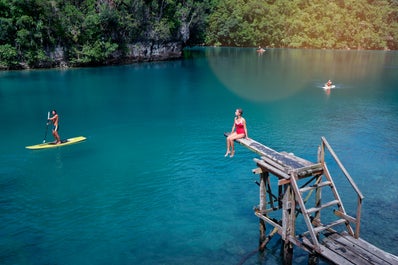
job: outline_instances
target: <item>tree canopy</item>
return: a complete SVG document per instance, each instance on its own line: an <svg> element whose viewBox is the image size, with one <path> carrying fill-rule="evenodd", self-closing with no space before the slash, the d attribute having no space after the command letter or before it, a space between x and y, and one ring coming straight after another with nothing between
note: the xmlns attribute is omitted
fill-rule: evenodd
<svg viewBox="0 0 398 265"><path fill-rule="evenodd" d="M25 65L29 67L51 67L54 59L61 52L71 65L88 65L109 63L115 54L127 54L129 45L141 42L154 43L180 42L184 45L195 45L199 44L223 46L252 46L343 49L398 49L398 2L394 0L340 0L334 1L318 0L95 0L0 0L0 69L12 69Z"/></svg>
<svg viewBox="0 0 398 265"><path fill-rule="evenodd" d="M252 0L220 0L209 17L208 30L205 42L209 45L236 46L255 46L259 45L273 47L312 48L345 49L349 48L362 49L398 49L398 2L393 0L340 0L336 1L318 0L268 0L264 1Z"/></svg>
<svg viewBox="0 0 398 265"><path fill-rule="evenodd" d="M207 0L67 0L0 0L0 68L14 68L21 62L31 67L38 67L51 63L53 53L60 49L66 52L68 61L75 65L102 64L111 57L114 52L125 54L127 45L141 42L160 43L164 42L181 41L189 43L190 29L194 32L205 32L202 28L205 20L202 16L206 13Z"/></svg>

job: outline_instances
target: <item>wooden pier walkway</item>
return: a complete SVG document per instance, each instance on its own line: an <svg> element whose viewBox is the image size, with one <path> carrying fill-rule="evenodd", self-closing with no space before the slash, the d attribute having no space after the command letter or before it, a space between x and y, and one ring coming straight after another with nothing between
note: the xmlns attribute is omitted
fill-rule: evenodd
<svg viewBox="0 0 398 265"><path fill-rule="evenodd" d="M286 264L292 264L293 245L310 252L310 258L314 260L321 257L339 265L366 264L383 264L398 265L398 257L380 249L359 237L362 201L364 197L349 174L340 161L327 141L322 136L318 152L318 161L314 163L298 157L291 153L276 151L252 139L240 139L235 141L261 156L255 159L257 166L252 172L261 176L258 184L260 188L260 202L254 213L260 219L260 250L263 250L272 236L277 233L282 237L284 246L283 257ZM329 152L354 190L357 197L357 208L353 216L346 212L336 186L325 162L325 150ZM297 220L304 220L306 228L301 232L296 224ZM273 226L273 231L266 235L266 224ZM278 178L277 185L269 180L271 174ZM226 137L230 133L225 133ZM324 201L327 197L328 201Z"/></svg>

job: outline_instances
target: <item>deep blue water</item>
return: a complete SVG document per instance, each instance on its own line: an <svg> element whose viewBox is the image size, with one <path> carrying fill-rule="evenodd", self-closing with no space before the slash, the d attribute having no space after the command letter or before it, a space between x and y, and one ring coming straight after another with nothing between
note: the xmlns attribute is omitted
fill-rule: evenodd
<svg viewBox="0 0 398 265"><path fill-rule="evenodd" d="M231 129L235 108L242 107L248 124L249 136L279 151L288 151L315 163L321 136L326 137L364 195L360 237L398 256L398 205L398 53L391 51L336 51L273 49L259 55L252 49L218 48L198 48L186 51L184 60L84 69L0 72L0 257L0 264L236 264L258 246L258 219L253 213L253 206L258 204L258 187L254 182L258 178L250 172L256 166L252 159L258 156L240 145L234 158L225 158L225 132ZM42 142L46 131L47 112L55 108L60 116L60 135L64 138L84 135L88 141L66 147L36 151L26 150L25 146ZM244 264L281 264L279 237L275 236L268 245L265 254L250 256ZM294 264L307 264L307 254L295 248ZM343 198L351 191L347 183L337 177L336 183ZM327 92L321 86L331 78L337 87ZM346 209L355 209L356 201L347 196ZM47 142L53 137L48 132Z"/></svg>

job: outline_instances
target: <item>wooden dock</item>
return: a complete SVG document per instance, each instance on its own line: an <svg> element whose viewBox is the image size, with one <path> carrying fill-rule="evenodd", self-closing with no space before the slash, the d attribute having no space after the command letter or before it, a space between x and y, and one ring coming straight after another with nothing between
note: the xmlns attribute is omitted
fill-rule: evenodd
<svg viewBox="0 0 398 265"><path fill-rule="evenodd" d="M398 257L382 250L360 238L360 221L363 196L353 180L338 158L326 139L322 137L318 152L318 161L314 163L298 157L291 153L283 152L278 152L252 139L240 139L235 141L261 156L254 159L257 166L252 172L259 175L260 203L255 209L255 215L259 218L260 226L260 250L263 250L272 236L277 233L283 238L283 256L285 264L292 264L293 246L297 246L310 253L309 263L315 263L319 257L326 259L335 264L383 264L398 265ZM335 184L324 159L326 150L332 156L356 194L357 200L357 208L354 214L347 214ZM296 224L297 220L305 223L305 228L302 232ZM273 226L273 230L267 235L266 229L266 224ZM277 176L277 181L270 182L270 176Z"/></svg>

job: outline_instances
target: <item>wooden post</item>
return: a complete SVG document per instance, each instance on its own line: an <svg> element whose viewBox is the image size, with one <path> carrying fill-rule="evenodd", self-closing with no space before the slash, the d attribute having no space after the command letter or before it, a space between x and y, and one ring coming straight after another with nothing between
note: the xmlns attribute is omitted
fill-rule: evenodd
<svg viewBox="0 0 398 265"><path fill-rule="evenodd" d="M321 188L317 188L316 190L315 207L320 207L322 204L322 193ZM309 253L309 257L308 262L309 265L314 265L318 264L319 259L317 254L315 253ZM320 223L321 217L321 213L320 211L316 211L314 216L315 222L316 222ZM324 162L324 151L322 147L321 157L320 155L320 161ZM315 182L318 184L322 181L322 179L323 175L320 175ZM319 235L316 235L317 240L319 241Z"/></svg>
<svg viewBox="0 0 398 265"><path fill-rule="evenodd" d="M324 156L325 152L324 145L323 141L319 147L318 145L318 163L319 163L323 164L324 162Z"/></svg>
<svg viewBox="0 0 398 265"><path fill-rule="evenodd" d="M290 185L285 185L285 193L283 199L282 221L283 227L282 231L283 247L283 258L284 264L292 264L293 256L293 246L289 239L291 237L295 238L295 199L294 192Z"/></svg>
<svg viewBox="0 0 398 265"><path fill-rule="evenodd" d="M260 213L264 213L266 209L267 205L266 192L267 181L269 176L269 172L262 172L260 175L260 202L259 207ZM260 230L259 247L260 251L263 251L265 247L265 244L263 244L266 240L267 239L266 232L266 224L264 220L263 219L259 219L259 232Z"/></svg>
<svg viewBox="0 0 398 265"><path fill-rule="evenodd" d="M293 246L291 242L289 241L283 241L283 262L285 265L289 265L292 264L293 258Z"/></svg>
<svg viewBox="0 0 398 265"><path fill-rule="evenodd" d="M322 188L316 188L315 208L316 207L320 207L322 204ZM317 222L319 222L321 217L320 215L320 211L316 211L315 214L314 218L315 218ZM322 179L322 175L317 178L316 183L320 183Z"/></svg>

